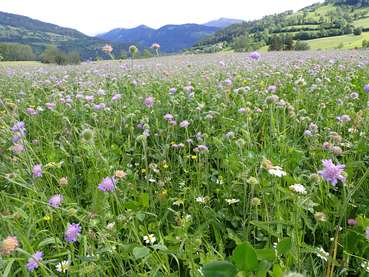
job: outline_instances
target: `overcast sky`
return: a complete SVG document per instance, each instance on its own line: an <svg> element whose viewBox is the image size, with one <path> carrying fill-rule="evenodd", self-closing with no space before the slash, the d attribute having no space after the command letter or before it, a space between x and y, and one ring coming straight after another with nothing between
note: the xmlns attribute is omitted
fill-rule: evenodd
<svg viewBox="0 0 369 277"><path fill-rule="evenodd" d="M88 0L0 0L0 11L19 14L51 23L57 24L61 26L74 28L89 35L93 35L111 30L118 27L129 28L143 24L155 28L168 24L197 23L204 23L217 18L224 17L247 20L257 19L263 16L289 10L297 10L314 3L319 2L319 0L204 0L183 0L179 1L173 0Z"/></svg>

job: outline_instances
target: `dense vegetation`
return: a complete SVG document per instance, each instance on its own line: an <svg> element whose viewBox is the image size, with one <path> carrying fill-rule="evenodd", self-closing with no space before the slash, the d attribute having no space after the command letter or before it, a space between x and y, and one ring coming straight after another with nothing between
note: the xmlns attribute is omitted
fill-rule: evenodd
<svg viewBox="0 0 369 277"><path fill-rule="evenodd" d="M87 63L71 67L42 66L30 67L16 66L0 67L0 179L0 272L5 276L54 276L64 273L69 276L218 276L301 277L366 276L369 272L369 201L367 196L369 172L369 56L367 51L331 52L276 52L263 55L227 54L176 56L126 62Z"/></svg>
<svg viewBox="0 0 369 277"><path fill-rule="evenodd" d="M277 50L270 46L274 40L285 40L286 38L296 41L307 41L315 39L353 34L359 35L363 32L369 31L369 6L367 1L361 1L327 1L323 4L315 4L305 8L295 13L289 11L279 14L266 16L262 19L233 25L219 31L198 43L192 50L199 51L214 51L228 48L232 48L236 50L244 50L257 49L266 45L270 47L268 49ZM247 38L247 47L243 44L240 49L239 38Z"/></svg>
<svg viewBox="0 0 369 277"><path fill-rule="evenodd" d="M0 55L2 60L11 61L29 61L34 60L36 59L36 55L34 53L32 49L29 45L25 45L12 43L1 43L0 46Z"/></svg>

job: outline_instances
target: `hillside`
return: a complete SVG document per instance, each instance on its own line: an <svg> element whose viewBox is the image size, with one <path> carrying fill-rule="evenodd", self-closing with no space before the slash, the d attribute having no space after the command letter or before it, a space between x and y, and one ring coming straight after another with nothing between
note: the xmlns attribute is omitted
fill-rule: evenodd
<svg viewBox="0 0 369 277"><path fill-rule="evenodd" d="M148 48L154 43L159 43L161 46L161 51L169 53L178 52L186 48L192 47L196 43L219 30L219 27L208 26L196 24L184 24L180 25L166 25L158 29L153 29L143 25L130 29L117 28L103 34L98 35L97 37L112 42L130 44L136 44L141 47Z"/></svg>
<svg viewBox="0 0 369 277"><path fill-rule="evenodd" d="M320 4L314 4L296 12L289 11L279 14L266 16L261 19L232 25L217 32L196 44L193 50L200 51L212 51L215 49L231 48L235 50L254 50L263 47L268 47L275 42L281 46L280 49L271 49L274 50L284 50L286 47L286 41L304 41L314 49L319 49L319 44L315 40L322 40L323 45L326 38L335 37L335 43L331 44L329 48L344 48L361 47L361 41L357 42L360 37L366 38L365 32L369 32L369 0L330 0ZM360 35L362 31L364 35ZM357 36L353 35L355 32Z"/></svg>
<svg viewBox="0 0 369 277"><path fill-rule="evenodd" d="M35 53L40 54L49 45L54 45L67 52L74 51L78 51L80 54L82 59L94 59L97 55L102 56L103 54L100 49L106 42L98 38L90 37L76 30L62 27L52 24L32 19L28 17L2 12L0 12L0 43L17 43L19 44L30 45ZM113 45L117 52L124 45Z"/></svg>

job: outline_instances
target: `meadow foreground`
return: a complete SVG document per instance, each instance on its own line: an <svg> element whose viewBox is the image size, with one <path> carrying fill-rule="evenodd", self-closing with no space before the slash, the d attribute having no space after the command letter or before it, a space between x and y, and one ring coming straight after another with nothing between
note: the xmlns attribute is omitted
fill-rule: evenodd
<svg viewBox="0 0 369 277"><path fill-rule="evenodd" d="M226 54L165 57L133 61L86 63L78 66L0 65L0 254L0 271L6 276L51 276L61 274L72 276L364 276L369 273L369 208L368 204L369 178L369 51L332 51L328 52L301 52L257 54Z"/></svg>

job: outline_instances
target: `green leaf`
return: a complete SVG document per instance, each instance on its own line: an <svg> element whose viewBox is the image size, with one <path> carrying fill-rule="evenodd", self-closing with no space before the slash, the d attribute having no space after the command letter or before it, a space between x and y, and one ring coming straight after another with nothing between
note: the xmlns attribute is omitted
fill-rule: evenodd
<svg viewBox="0 0 369 277"><path fill-rule="evenodd" d="M278 243L276 248L279 255L284 255L288 253L291 250L292 246L292 242L290 238L285 238Z"/></svg>
<svg viewBox="0 0 369 277"><path fill-rule="evenodd" d="M146 257L150 253L150 249L144 246L140 247L135 247L133 250L133 254L136 260L142 258Z"/></svg>
<svg viewBox="0 0 369 277"><path fill-rule="evenodd" d="M202 273L203 273L205 277L232 277L236 276L237 272L237 268L231 263L227 261L215 261L203 266L202 269Z"/></svg>
<svg viewBox="0 0 369 277"><path fill-rule="evenodd" d="M136 214L136 218L140 221L143 222L145 218L145 214L143 212L139 212Z"/></svg>
<svg viewBox="0 0 369 277"><path fill-rule="evenodd" d="M42 248L47 245L54 244L61 244L61 242L59 238L55 238L52 237L48 238L47 238L42 241L38 244L38 248Z"/></svg>
<svg viewBox="0 0 369 277"><path fill-rule="evenodd" d="M255 251L252 246L248 243L243 243L245 244L238 245L234 251L233 254L232 259L235 263L238 269L244 271L248 272L256 270L258 266L257 256Z"/></svg>
<svg viewBox="0 0 369 277"><path fill-rule="evenodd" d="M273 267L272 277L282 277L283 272L279 264L274 264Z"/></svg>
<svg viewBox="0 0 369 277"><path fill-rule="evenodd" d="M259 260L274 261L275 257L276 257L275 252L273 249L267 248L263 248L265 249L256 249L255 251Z"/></svg>
<svg viewBox="0 0 369 277"><path fill-rule="evenodd" d="M149 206L149 194L147 193L141 193L139 197L139 201L142 206L146 208L150 207Z"/></svg>
<svg viewBox="0 0 369 277"><path fill-rule="evenodd" d="M2 277L7 277L11 271L12 266L15 261L15 259L10 259L8 263L7 264L7 265L3 273Z"/></svg>

